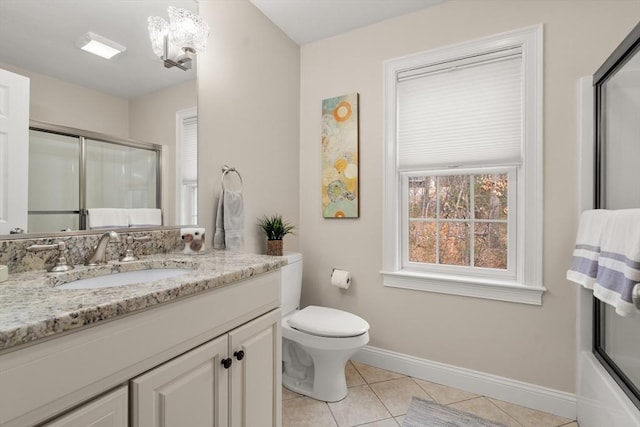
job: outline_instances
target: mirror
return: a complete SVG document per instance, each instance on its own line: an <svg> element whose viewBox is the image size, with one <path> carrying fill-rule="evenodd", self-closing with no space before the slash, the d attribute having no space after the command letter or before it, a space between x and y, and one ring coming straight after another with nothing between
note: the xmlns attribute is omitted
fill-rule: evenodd
<svg viewBox="0 0 640 427"><path fill-rule="evenodd" d="M191 166L179 165L180 151L177 135L181 134L180 125L197 116L196 56L190 69L185 71L178 68L165 68L163 61L154 54L148 34L148 16L159 16L168 21L167 7L171 5L197 12L197 0L84 0L80 2L73 0L1 0L0 5L0 68L30 78L30 120L107 135L115 138L162 145L162 190L160 196L164 225L193 224L193 219L180 220L186 216L179 207L197 202L197 185L194 193L194 172ZM109 60L87 53L78 47L79 39L89 32L98 34L126 47L125 51ZM189 194L181 201L180 188L185 186L180 177L184 175L189 179ZM51 232L60 230L53 225ZM13 239L21 235L8 235ZM195 142L197 133L192 136Z"/></svg>

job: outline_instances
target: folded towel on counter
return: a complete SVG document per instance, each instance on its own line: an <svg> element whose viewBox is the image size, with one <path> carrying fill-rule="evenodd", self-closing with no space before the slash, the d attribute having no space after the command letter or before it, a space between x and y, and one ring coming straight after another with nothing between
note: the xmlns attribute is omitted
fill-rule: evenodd
<svg viewBox="0 0 640 427"><path fill-rule="evenodd" d="M243 196L241 191L235 191L222 189L218 202L216 220L216 224L213 243L215 249L241 250L244 244L244 219Z"/></svg>
<svg viewBox="0 0 640 427"><path fill-rule="evenodd" d="M162 213L161 209L145 208L138 208L134 209L128 209L128 215L129 227L141 227L158 226L162 225Z"/></svg>
<svg viewBox="0 0 640 427"><path fill-rule="evenodd" d="M93 230L111 228L120 228L129 226L129 218L127 209L111 208L93 208L87 210L87 228Z"/></svg>
<svg viewBox="0 0 640 427"><path fill-rule="evenodd" d="M615 308L617 314L627 317L636 315L637 311L633 305L632 298L633 287L640 282L640 209L626 209L624 210L592 210L583 212L581 216L571 266L567 274L567 279L593 290L595 297Z"/></svg>

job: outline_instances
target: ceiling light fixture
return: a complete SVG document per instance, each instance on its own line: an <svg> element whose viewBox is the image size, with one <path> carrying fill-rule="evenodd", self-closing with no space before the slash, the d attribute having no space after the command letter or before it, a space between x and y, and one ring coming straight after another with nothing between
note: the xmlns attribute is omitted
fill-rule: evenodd
<svg viewBox="0 0 640 427"><path fill-rule="evenodd" d="M163 60L166 68L176 67L186 71L191 68L192 59L196 54L205 50L210 27L197 15L186 9L168 6L169 23L162 18L152 16L148 18L148 30L154 53Z"/></svg>
<svg viewBox="0 0 640 427"><path fill-rule="evenodd" d="M110 59L115 56L127 50L126 47L115 42L107 38L91 32L88 32L78 39L78 45L81 49L106 59Z"/></svg>

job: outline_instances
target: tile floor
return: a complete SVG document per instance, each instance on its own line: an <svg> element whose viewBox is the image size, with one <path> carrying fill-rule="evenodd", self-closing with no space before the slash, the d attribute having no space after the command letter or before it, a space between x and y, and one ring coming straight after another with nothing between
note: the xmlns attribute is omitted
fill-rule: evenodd
<svg viewBox="0 0 640 427"><path fill-rule="evenodd" d="M283 427L347 427L358 426L381 427L401 427L412 396L416 396L442 404L486 418L500 422L510 427L578 427L577 422L550 414L418 379L355 362L348 362L346 369L347 383L349 390L348 396L340 402L330 403L321 402L292 392L283 387Z"/></svg>

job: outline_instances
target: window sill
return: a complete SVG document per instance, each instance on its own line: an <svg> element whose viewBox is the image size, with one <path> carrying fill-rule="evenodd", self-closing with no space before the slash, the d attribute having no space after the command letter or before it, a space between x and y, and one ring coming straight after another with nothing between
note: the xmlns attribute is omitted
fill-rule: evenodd
<svg viewBox="0 0 640 427"><path fill-rule="evenodd" d="M491 279L477 279L459 276L433 275L415 272L395 272L381 271L384 286L463 296L542 306L542 294L547 290L543 287L525 286L514 282Z"/></svg>

